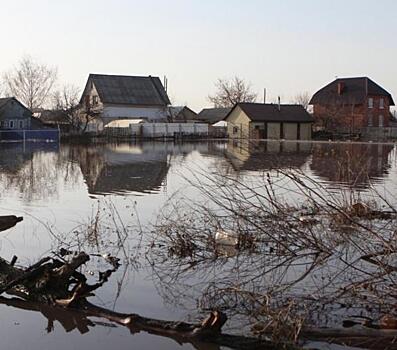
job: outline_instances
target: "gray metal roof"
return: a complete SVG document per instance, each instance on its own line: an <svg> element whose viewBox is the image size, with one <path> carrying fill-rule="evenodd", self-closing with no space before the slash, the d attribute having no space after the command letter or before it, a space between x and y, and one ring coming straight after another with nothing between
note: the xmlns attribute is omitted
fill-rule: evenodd
<svg viewBox="0 0 397 350"><path fill-rule="evenodd" d="M170 101L164 88L159 78L150 76L127 76L113 75L91 74L90 73L87 84L92 82L97 90L102 103L112 104L145 105L166 106L170 104Z"/></svg>
<svg viewBox="0 0 397 350"><path fill-rule="evenodd" d="M198 116L198 119L209 123L210 124L214 124L224 119L229 113L232 109L233 108L206 108L201 111Z"/></svg>
<svg viewBox="0 0 397 350"><path fill-rule="evenodd" d="M263 122L261 121L272 122L313 122L313 117L307 112L303 106L294 104L282 104L279 106L276 104L250 103L238 103L233 109L239 106L250 119L252 121ZM224 119L227 120L227 117Z"/></svg>

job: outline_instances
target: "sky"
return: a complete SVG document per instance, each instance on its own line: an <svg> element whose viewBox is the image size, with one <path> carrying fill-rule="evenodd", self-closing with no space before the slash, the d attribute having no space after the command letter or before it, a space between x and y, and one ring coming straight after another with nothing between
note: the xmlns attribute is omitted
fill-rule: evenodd
<svg viewBox="0 0 397 350"><path fill-rule="evenodd" d="M0 0L1 10L0 31L2 35L0 57L0 73L12 69L24 55L29 55L41 62L58 68L60 84L73 84L83 89L89 73L167 76L170 97L174 105L187 105L197 111L210 105L208 95L214 93L216 79L229 79L235 76L246 79L262 101L263 89L267 88L267 102L273 102L280 96L283 103L292 102L297 94L307 91L312 94L337 77L368 76L388 90L397 100L397 24L396 20L397 0L366 1L362 0L150 0L139 1L135 0Z"/></svg>

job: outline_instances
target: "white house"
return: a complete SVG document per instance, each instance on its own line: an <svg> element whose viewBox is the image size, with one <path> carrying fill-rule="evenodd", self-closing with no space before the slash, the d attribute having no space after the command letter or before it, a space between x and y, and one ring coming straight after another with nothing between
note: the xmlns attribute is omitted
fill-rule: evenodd
<svg viewBox="0 0 397 350"><path fill-rule="evenodd" d="M161 122L166 121L169 113L168 106L170 105L170 101L164 88L159 78L150 76L129 76L90 74L80 101L83 126L88 131L101 131L109 122L119 119L141 119L151 122Z"/></svg>

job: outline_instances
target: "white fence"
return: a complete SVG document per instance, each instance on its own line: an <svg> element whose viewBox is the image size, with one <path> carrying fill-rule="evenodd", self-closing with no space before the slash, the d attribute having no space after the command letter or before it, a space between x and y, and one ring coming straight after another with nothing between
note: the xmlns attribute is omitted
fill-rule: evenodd
<svg viewBox="0 0 397 350"><path fill-rule="evenodd" d="M208 135L208 124L196 123L145 123L141 124L142 128L142 137L172 137L195 136L203 136Z"/></svg>
<svg viewBox="0 0 397 350"><path fill-rule="evenodd" d="M139 124L132 124L128 127L120 128L105 128L106 135L117 137L135 137L158 138L162 137L167 138L172 137L176 138L189 137L199 137L208 136L209 130L208 124L200 123L143 123Z"/></svg>

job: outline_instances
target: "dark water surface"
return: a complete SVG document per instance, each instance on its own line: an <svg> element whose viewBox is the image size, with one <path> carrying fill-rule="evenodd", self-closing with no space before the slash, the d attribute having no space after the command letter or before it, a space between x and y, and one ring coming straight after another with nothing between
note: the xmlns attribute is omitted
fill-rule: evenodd
<svg viewBox="0 0 397 350"><path fill-rule="evenodd" d="M195 304L176 299L162 290L145 257L148 241L143 229L155 222L160 209L176 191L194 199L198 194L188 181L194 182L204 174L218 173L244 177L259 178L265 172L277 173L277 169L300 168L308 177L330 189L350 186L365 193L372 183L382 193L393 194L397 192L395 145L386 144L359 144L274 142L253 144L210 142L176 144L172 143L153 142L138 144L75 145L0 143L0 215L24 215L24 220L15 227L0 234L0 256L9 260L15 254L20 265L29 265L63 244L92 253L110 253L121 257L122 266L106 285L90 301L117 311L135 313L154 318L192 321L198 316ZM0 309L2 349L139 349L170 349L179 348L194 349L192 345L179 345L172 340L143 333L131 334L128 329L100 320L87 325L75 315L52 315L50 310L30 311L1 304ZM104 263L97 258L87 265L87 272L99 270ZM288 197L288 180L284 187ZM99 222L94 231L92 223Z"/></svg>

